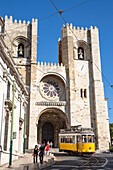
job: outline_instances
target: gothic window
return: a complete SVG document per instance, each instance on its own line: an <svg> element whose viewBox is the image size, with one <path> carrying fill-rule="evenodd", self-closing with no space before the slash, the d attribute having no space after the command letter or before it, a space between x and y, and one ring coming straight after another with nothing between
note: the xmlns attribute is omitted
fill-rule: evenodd
<svg viewBox="0 0 113 170"><path fill-rule="evenodd" d="M18 46L18 57L24 57L24 46L21 42Z"/></svg>
<svg viewBox="0 0 113 170"><path fill-rule="evenodd" d="M87 91L88 90L84 89L84 97L87 98Z"/></svg>
<svg viewBox="0 0 113 170"><path fill-rule="evenodd" d="M47 99L51 100L55 100L60 99L63 94L64 90L64 85L62 81L63 80L61 80L55 76L46 76L48 77L44 77L42 81L40 83L40 91L42 96Z"/></svg>
<svg viewBox="0 0 113 170"><path fill-rule="evenodd" d="M9 101L10 97L10 82L8 80L7 89L7 98Z"/></svg>
<svg viewBox="0 0 113 170"><path fill-rule="evenodd" d="M53 98L57 96L59 96L60 90L61 90L59 84L57 82L53 81L48 81L44 83L43 86L44 94L49 97L53 97Z"/></svg>
<svg viewBox="0 0 113 170"><path fill-rule="evenodd" d="M80 94L81 98L87 98L87 90L85 89L80 89Z"/></svg>
<svg viewBox="0 0 113 170"><path fill-rule="evenodd" d="M91 128L93 128L93 123L91 123Z"/></svg>
<svg viewBox="0 0 113 170"><path fill-rule="evenodd" d="M47 82L47 85L45 82L43 89L44 89L44 93L47 93L47 96L53 97L54 96L59 95L60 88L58 84L55 82L49 81L51 82Z"/></svg>
<svg viewBox="0 0 113 170"><path fill-rule="evenodd" d="M82 47L79 47L78 50L78 59L83 60L84 60L84 51Z"/></svg>
<svg viewBox="0 0 113 170"><path fill-rule="evenodd" d="M82 99L83 95L83 89L80 89L81 97Z"/></svg>

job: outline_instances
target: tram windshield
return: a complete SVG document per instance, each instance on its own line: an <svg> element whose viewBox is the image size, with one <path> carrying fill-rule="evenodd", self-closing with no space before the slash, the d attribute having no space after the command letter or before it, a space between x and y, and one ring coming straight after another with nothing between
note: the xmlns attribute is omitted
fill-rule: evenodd
<svg viewBox="0 0 113 170"><path fill-rule="evenodd" d="M60 138L60 142L63 143L75 143L75 136L63 136Z"/></svg>
<svg viewBox="0 0 113 170"><path fill-rule="evenodd" d="M87 136L85 135L82 136L82 141L83 143L87 143Z"/></svg>
<svg viewBox="0 0 113 170"><path fill-rule="evenodd" d="M82 143L94 143L94 135L82 135Z"/></svg>

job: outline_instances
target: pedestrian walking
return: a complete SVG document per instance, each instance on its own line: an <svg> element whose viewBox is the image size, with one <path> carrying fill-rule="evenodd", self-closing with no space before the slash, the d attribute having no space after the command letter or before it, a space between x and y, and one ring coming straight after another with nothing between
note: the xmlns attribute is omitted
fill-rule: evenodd
<svg viewBox="0 0 113 170"><path fill-rule="evenodd" d="M45 150L45 145L46 145L45 141L43 141L43 146Z"/></svg>
<svg viewBox="0 0 113 170"><path fill-rule="evenodd" d="M33 162L36 163L37 163L38 150L38 148L36 144L34 149L33 156L33 160L34 158Z"/></svg>
<svg viewBox="0 0 113 170"><path fill-rule="evenodd" d="M53 146L52 140L50 143L50 148L54 147Z"/></svg>
<svg viewBox="0 0 113 170"><path fill-rule="evenodd" d="M48 155L49 155L49 144L47 144L45 148L45 154Z"/></svg>
<svg viewBox="0 0 113 170"><path fill-rule="evenodd" d="M41 146L39 150L40 154L39 152L40 162L42 165L43 163L43 159L45 146L44 148L43 144L41 144Z"/></svg>
<svg viewBox="0 0 113 170"><path fill-rule="evenodd" d="M38 142L38 146L37 144L38 150L39 150L41 146L40 142Z"/></svg>

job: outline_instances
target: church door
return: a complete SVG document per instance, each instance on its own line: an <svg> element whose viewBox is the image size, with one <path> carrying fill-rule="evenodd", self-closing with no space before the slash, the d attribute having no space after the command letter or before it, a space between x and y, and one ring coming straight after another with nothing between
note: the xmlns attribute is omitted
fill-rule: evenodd
<svg viewBox="0 0 113 170"><path fill-rule="evenodd" d="M44 125L42 127L42 141L49 142L47 141L52 141L54 144L54 128L52 124L48 122L44 123Z"/></svg>

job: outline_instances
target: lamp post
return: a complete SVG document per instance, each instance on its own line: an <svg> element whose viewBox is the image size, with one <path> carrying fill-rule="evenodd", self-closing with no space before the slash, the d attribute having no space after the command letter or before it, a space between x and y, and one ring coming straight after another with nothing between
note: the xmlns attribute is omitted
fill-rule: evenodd
<svg viewBox="0 0 113 170"><path fill-rule="evenodd" d="M13 80L13 93L12 106L12 114L11 127L11 132L10 145L10 152L9 165L10 167L12 164L12 154L13 140L13 126L14 112L14 102L15 88L15 80Z"/></svg>

